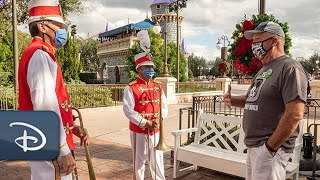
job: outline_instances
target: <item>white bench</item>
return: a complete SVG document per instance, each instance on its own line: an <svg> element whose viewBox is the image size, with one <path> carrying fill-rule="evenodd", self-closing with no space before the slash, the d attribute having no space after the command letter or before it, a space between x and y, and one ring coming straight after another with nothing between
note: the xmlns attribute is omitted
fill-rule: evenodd
<svg viewBox="0 0 320 180"><path fill-rule="evenodd" d="M228 174L245 178L246 172L246 155L243 151L247 148L244 143L244 133L242 127L242 118L236 117L218 115L203 113L201 110L197 118L197 127L193 128L174 131L171 133L175 136L174 159L174 166L173 177L177 178L193 170L197 170L197 166L203 167ZM286 169L286 178L293 177L294 180L298 180L299 174L299 166L300 154L302 146L301 140L302 138L302 123L300 123L300 133L298 138L297 138L292 160L288 165ZM180 146L181 135L187 133L191 133L195 132L194 142L186 146ZM180 169L180 162L186 162L193 165L186 168Z"/></svg>

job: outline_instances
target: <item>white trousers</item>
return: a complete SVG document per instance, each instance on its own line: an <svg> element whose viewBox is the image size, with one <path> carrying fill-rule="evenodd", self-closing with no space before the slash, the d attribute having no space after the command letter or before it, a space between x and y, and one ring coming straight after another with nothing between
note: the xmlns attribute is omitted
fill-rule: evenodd
<svg viewBox="0 0 320 180"><path fill-rule="evenodd" d="M143 134L137 133L131 131L130 133L132 150L133 154L133 159L134 169L133 180L144 180L145 164L148 161L152 178L155 179L155 173L156 175L156 180L165 180L164 169L163 155L163 151L155 151L154 145L158 145L157 144L159 140L159 133L156 133L156 134L149 137L148 136L147 134Z"/></svg>
<svg viewBox="0 0 320 180"><path fill-rule="evenodd" d="M286 173L285 169L292 155L292 153L286 153L285 151L280 148L277 152L274 157L272 156L266 147L264 143L262 146L253 148L248 148L247 157L247 163L246 161L247 166L246 173L246 180L285 180Z"/></svg>
<svg viewBox="0 0 320 180"><path fill-rule="evenodd" d="M29 161L29 163L31 171L31 180L72 180L72 174L66 175L61 171L63 170L61 158L58 158L58 160L48 161Z"/></svg>

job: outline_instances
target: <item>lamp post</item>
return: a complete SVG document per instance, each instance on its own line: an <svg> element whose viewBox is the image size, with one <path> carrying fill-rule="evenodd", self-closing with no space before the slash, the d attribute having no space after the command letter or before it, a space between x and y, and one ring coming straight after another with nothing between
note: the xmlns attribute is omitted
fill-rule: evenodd
<svg viewBox="0 0 320 180"><path fill-rule="evenodd" d="M316 68L315 66L316 75L316 79L318 79L319 75L319 60L314 61L316 62Z"/></svg>
<svg viewBox="0 0 320 180"><path fill-rule="evenodd" d="M179 56L180 44L179 35L180 37L179 28L179 12L182 8L186 8L187 7L186 4L187 0L176 0L176 1L169 4L169 11L171 12L175 11L177 16L177 47L177 58L176 62L177 78L177 93L179 90Z"/></svg>
<svg viewBox="0 0 320 180"><path fill-rule="evenodd" d="M14 76L15 78L14 83L14 87L16 98L17 101L18 93L18 42L17 25L17 13L16 0L12 0L12 17L13 35L13 50L14 68Z"/></svg>
<svg viewBox="0 0 320 180"><path fill-rule="evenodd" d="M228 51L227 53L228 49L232 48L231 47L230 42L227 36L226 35L222 35L219 39L218 37L218 43L217 41L216 48L219 50L221 50L221 59L224 61L226 61L228 57ZM232 67L231 77L232 79L233 69L233 64ZM222 44L221 42L222 40Z"/></svg>
<svg viewBox="0 0 320 180"><path fill-rule="evenodd" d="M265 14L265 0L259 0L258 4L259 8L259 13L260 15Z"/></svg>
<svg viewBox="0 0 320 180"><path fill-rule="evenodd" d="M164 77L170 77L169 70L168 72L168 67L167 58L168 60L167 53L167 19L165 19L166 23L165 24L164 41L165 51L164 63L163 72L161 76ZM157 34L161 32L161 28L158 21L157 21L154 27L153 26L153 31Z"/></svg>
<svg viewBox="0 0 320 180"><path fill-rule="evenodd" d="M203 67L199 67L197 68L199 71L199 75L201 78L202 74Z"/></svg>

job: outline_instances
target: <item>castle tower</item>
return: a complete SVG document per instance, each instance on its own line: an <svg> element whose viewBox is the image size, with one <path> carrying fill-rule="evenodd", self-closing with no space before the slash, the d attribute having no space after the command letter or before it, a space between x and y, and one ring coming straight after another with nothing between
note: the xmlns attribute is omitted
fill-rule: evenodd
<svg viewBox="0 0 320 180"><path fill-rule="evenodd" d="M177 38L177 16L175 12L170 12L169 9L169 4L173 1L171 0L154 0L154 1L150 7L151 7L152 15L152 20L156 25L157 21L161 27L162 31L162 34L163 38L166 30L167 32L167 38L168 42L175 42L176 44ZM180 46L181 44L181 39L182 41L181 34L181 25L183 21L183 16L181 16L181 10L179 13L179 25L180 33L179 31Z"/></svg>

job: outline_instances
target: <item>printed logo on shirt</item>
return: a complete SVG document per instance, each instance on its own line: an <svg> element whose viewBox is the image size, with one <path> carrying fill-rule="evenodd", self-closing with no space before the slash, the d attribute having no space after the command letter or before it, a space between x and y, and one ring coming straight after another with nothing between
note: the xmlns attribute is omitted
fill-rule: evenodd
<svg viewBox="0 0 320 180"><path fill-rule="evenodd" d="M0 144L1 148L0 155L0 160L49 160L54 159L58 156L60 149L60 119L57 114L51 111L0 111L0 115L1 119L0 124Z"/></svg>
<svg viewBox="0 0 320 180"><path fill-rule="evenodd" d="M270 69L264 72L259 75L258 76L253 83L250 89L249 90L248 97L246 101L247 102L251 102L249 103L255 102L259 99L260 93L261 90L266 81L272 74L272 69ZM249 110L258 110L258 104L257 107L251 108L249 108L249 106L245 109Z"/></svg>
<svg viewBox="0 0 320 180"><path fill-rule="evenodd" d="M272 74L273 70L272 72L272 69L270 69L267 71L262 73L260 76L262 78L268 79Z"/></svg>
<svg viewBox="0 0 320 180"><path fill-rule="evenodd" d="M259 107L258 105L250 104L245 104L245 105L244 109L247 110L254 111L258 111Z"/></svg>

